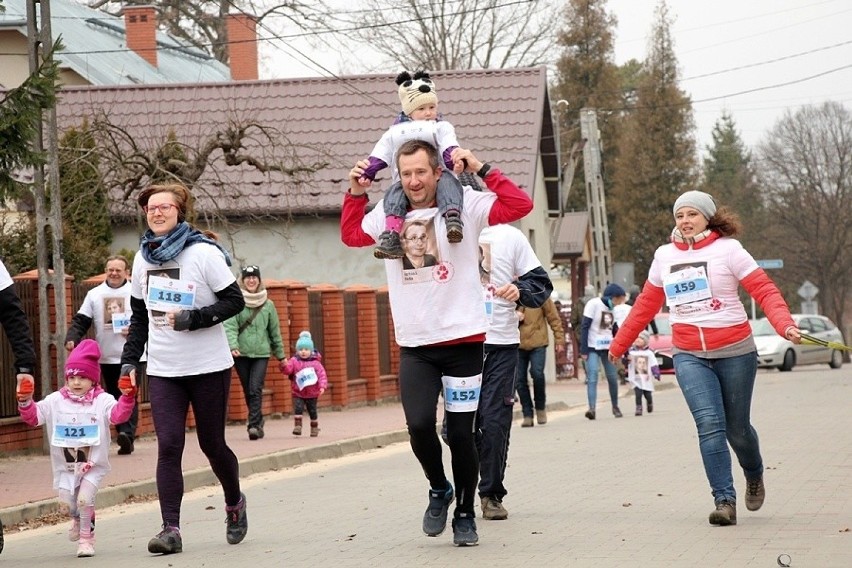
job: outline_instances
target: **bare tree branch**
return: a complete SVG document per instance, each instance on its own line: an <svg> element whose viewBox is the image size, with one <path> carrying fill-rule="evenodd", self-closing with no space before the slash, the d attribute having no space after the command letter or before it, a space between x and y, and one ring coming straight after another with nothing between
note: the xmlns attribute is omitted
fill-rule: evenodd
<svg viewBox="0 0 852 568"><path fill-rule="evenodd" d="M429 2L414 0L368 0L364 11L374 16L368 27L352 22L343 33L354 34L386 57L390 63L408 69L446 70L452 69L497 68L540 65L551 62L552 56L549 51L555 40L559 20L553 16L558 10L556 0L517 1L513 0L436 0Z"/></svg>
<svg viewBox="0 0 852 568"><path fill-rule="evenodd" d="M769 209L777 226L784 228L777 242L778 249L784 256L786 269L798 283L810 279L821 289L818 298L821 309L843 329L847 302L852 286L852 213L852 114L839 103L830 102L819 106L805 106L794 114L789 112L775 125L759 148L761 174Z"/></svg>

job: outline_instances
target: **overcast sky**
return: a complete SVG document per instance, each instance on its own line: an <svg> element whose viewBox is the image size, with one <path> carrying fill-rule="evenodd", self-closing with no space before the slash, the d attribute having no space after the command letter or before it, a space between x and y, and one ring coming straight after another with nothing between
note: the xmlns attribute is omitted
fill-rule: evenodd
<svg viewBox="0 0 852 568"><path fill-rule="evenodd" d="M672 30L682 78L681 86L692 98L700 150L710 143L712 126L726 108L731 113L746 143L753 146L759 142L788 109L833 100L852 106L852 0L839 0L667 0L675 20ZM266 61L261 75L265 77L298 77L398 71L376 67L376 57L367 51L351 51L356 55L341 55L337 48L300 47L303 53L326 69L318 68L293 51L288 55L275 46L282 42L261 44ZM631 58L644 59L657 0L609 0L607 8L619 18L616 34L616 63L622 63Z"/></svg>

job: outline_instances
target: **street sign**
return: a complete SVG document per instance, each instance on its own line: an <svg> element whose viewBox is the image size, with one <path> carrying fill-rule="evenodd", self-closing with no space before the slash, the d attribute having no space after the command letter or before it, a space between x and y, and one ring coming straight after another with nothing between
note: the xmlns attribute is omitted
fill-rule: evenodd
<svg viewBox="0 0 852 568"><path fill-rule="evenodd" d="M798 290L798 295L805 300L809 301L814 299L817 295L819 291L819 288L808 280L805 280L801 287Z"/></svg>
<svg viewBox="0 0 852 568"><path fill-rule="evenodd" d="M803 314L814 315L818 314L818 302L811 300L801 301L801 312L799 312Z"/></svg>
<svg viewBox="0 0 852 568"><path fill-rule="evenodd" d="M764 269L780 269L784 267L783 259L764 259L762 260L756 260L758 266Z"/></svg>

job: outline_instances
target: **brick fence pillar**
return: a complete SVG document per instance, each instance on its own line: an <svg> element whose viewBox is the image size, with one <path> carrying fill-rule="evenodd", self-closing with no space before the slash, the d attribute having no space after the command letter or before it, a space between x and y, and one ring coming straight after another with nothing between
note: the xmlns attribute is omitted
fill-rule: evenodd
<svg viewBox="0 0 852 568"><path fill-rule="evenodd" d="M356 293L358 338L360 378L366 380L366 400L375 402L381 398L379 357L377 305L375 289L362 285L350 286L347 291Z"/></svg>
<svg viewBox="0 0 852 568"><path fill-rule="evenodd" d="M331 402L333 407L340 408L347 406L349 402L348 383L348 375L346 361L346 344L344 314L344 298L343 291L335 286L328 284L322 284L308 288L313 292L320 292L322 305L323 329L323 365L326 371L332 396Z"/></svg>

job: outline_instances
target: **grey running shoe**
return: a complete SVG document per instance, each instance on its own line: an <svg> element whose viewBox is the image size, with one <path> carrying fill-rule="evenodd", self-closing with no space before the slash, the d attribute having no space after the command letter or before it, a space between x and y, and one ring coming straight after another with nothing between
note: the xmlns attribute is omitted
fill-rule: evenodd
<svg viewBox="0 0 852 568"><path fill-rule="evenodd" d="M182 539L179 529L175 527L164 525L162 531L148 542L148 551L153 554L170 554L182 552Z"/></svg>
<svg viewBox="0 0 852 568"><path fill-rule="evenodd" d="M247 510L246 498L244 494L240 492L240 500L237 506L232 509L226 507L226 520L227 528L226 532L227 542L230 544L238 544L245 538L248 528L247 515L246 508Z"/></svg>
<svg viewBox="0 0 852 568"><path fill-rule="evenodd" d="M443 533L446 527L449 505L454 501L454 492L451 484L448 482L446 491L429 489L429 504L427 509L424 514L422 527L425 534L431 537L435 537Z"/></svg>
<svg viewBox="0 0 852 568"><path fill-rule="evenodd" d="M452 211L454 212L448 212L445 217L447 234L447 238L450 243L457 243L462 241L464 236L463 231L463 223L458 212Z"/></svg>
<svg viewBox="0 0 852 568"><path fill-rule="evenodd" d="M478 544L478 535L476 531L476 527L475 520L471 517L459 517L452 520L453 536L453 543L457 546L472 546Z"/></svg>
<svg viewBox="0 0 852 568"><path fill-rule="evenodd" d="M392 231L386 230L380 234L377 246L374 250L374 257L378 259L402 259L405 254L402 248L399 234Z"/></svg>

